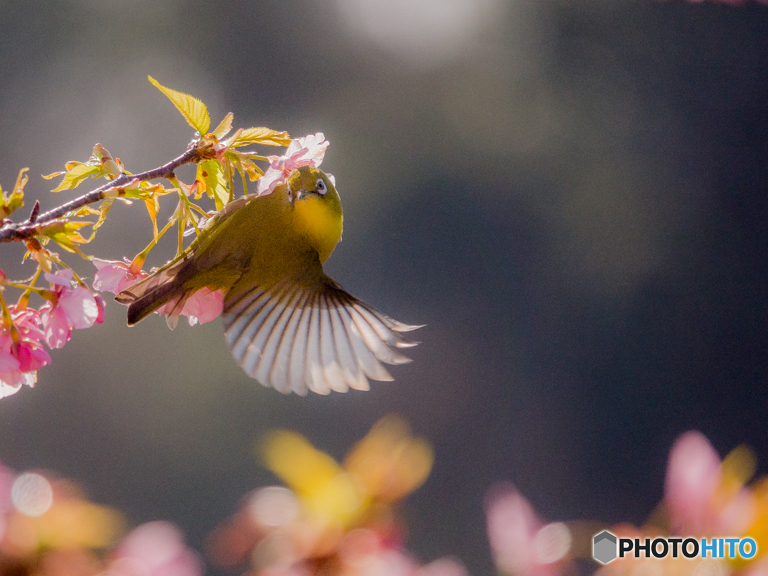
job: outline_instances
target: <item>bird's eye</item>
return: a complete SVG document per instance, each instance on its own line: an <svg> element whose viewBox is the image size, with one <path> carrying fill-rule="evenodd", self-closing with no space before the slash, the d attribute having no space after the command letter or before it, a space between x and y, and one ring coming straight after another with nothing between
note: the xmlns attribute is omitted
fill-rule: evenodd
<svg viewBox="0 0 768 576"><path fill-rule="evenodd" d="M319 194L324 195L327 191L326 185L323 179L322 178L318 178L316 182L316 190Z"/></svg>

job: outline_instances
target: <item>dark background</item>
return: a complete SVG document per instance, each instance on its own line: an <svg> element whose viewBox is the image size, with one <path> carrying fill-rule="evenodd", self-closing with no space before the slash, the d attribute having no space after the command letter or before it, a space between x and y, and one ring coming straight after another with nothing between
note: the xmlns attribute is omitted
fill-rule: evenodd
<svg viewBox="0 0 768 576"><path fill-rule="evenodd" d="M132 524L159 518L178 522L196 548L215 525L237 509L242 494L275 481L256 461L254 443L268 428L295 428L338 458L382 415L397 411L434 444L437 460L429 481L406 502L410 548L424 561L454 553L477 575L492 570L481 502L494 481L512 480L547 520L643 521L661 497L667 453L675 437L690 428L703 431L722 455L742 442L754 448L763 473L768 469L767 311L768 185L768 6L646 1L466 0L292 0L223 2L82 0L25 3L0 1L0 183L11 189L19 168L31 167L30 198L40 197L45 209L74 196L70 191L54 197L38 175L61 169L66 160L86 160L98 141L135 171L154 167L181 153L193 132L145 76L200 97L209 105L214 124L231 109L237 126L265 125L300 135L323 131L331 143L323 168L335 174L345 209L345 236L326 268L342 285L380 310L408 323L426 323L412 364L394 369L395 381L345 395L285 397L244 377L225 347L219 322L170 332L159 317L128 330L121 306L109 304L106 325L79 332L39 375L39 385L0 402L0 460L15 469L43 468L80 481L94 500L122 508ZM119 207L88 252L112 259L135 254L151 237L144 207ZM3 246L0 264L9 275L29 276L33 266L19 267L20 247ZM158 265L174 250L170 239L149 264ZM92 277L90 265L78 262L78 269Z"/></svg>

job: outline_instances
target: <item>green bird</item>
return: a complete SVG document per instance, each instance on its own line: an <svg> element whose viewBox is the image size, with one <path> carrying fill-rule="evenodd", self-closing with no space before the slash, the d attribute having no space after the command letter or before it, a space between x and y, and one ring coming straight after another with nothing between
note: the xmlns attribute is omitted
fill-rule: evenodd
<svg viewBox="0 0 768 576"><path fill-rule="evenodd" d="M116 301L128 305L128 325L132 325L163 307L172 328L187 298L202 288L224 291L223 316L226 340L236 361L249 376L284 393L306 394L307 390L322 394L350 389L369 390L368 379L383 381L394 380L382 364L401 364L411 361L397 350L416 345L401 335L421 326L406 325L380 313L347 292L324 272L322 267L342 237L343 209L333 179L314 166L297 167L271 194L246 196L227 205L207 222L198 237L182 255L116 296Z"/></svg>

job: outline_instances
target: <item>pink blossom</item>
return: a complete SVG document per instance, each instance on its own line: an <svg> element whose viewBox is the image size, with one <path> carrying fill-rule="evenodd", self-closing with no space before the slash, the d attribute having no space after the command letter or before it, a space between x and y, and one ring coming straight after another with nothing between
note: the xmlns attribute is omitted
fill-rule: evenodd
<svg viewBox="0 0 768 576"><path fill-rule="evenodd" d="M97 305L98 310L98 314L95 323L98 324L103 324L105 317L105 311L106 303L102 296L98 293L94 293L93 295Z"/></svg>
<svg viewBox="0 0 768 576"><path fill-rule="evenodd" d="M18 341L14 342L9 328L4 326L0 327L0 398L12 395L19 391L22 385L34 386L37 379L37 370L51 362L50 357L39 341L43 336L43 332L38 329L39 317L36 311L28 309L17 312L14 307L10 307L12 321L17 329Z"/></svg>
<svg viewBox="0 0 768 576"><path fill-rule="evenodd" d="M127 260L121 261L110 261L94 258L90 261L96 266L98 270L94 277L93 284L94 290L101 291L105 291L117 294L128 288L139 281L147 277L148 273L142 270L135 272L130 269L131 262Z"/></svg>
<svg viewBox="0 0 768 576"><path fill-rule="evenodd" d="M439 558L420 568L416 572L416 576L469 576L467 569L457 560L450 558Z"/></svg>
<svg viewBox="0 0 768 576"><path fill-rule="evenodd" d="M41 314L46 342L50 348L60 348L71 338L71 330L91 327L96 322L100 315L99 306L93 294L87 289L81 286L71 287L72 271L67 269L52 273L45 273L45 278L50 282L55 293L55 302L44 305L41 309Z"/></svg>
<svg viewBox="0 0 768 576"><path fill-rule="evenodd" d="M44 339L44 332L40 329L41 321L40 315L38 311L30 308L26 308L22 310L17 310L14 306L10 306L9 309L11 313L12 321L23 339L31 340L37 343Z"/></svg>
<svg viewBox="0 0 768 576"><path fill-rule="evenodd" d="M669 509L673 529L681 533L691 533L695 534L721 531L736 533L741 533L748 528L753 519L755 503L752 495L746 489L741 489L724 500L718 493L723 484L723 473L720 458L705 436L699 432L693 431L684 434L677 439L670 453L665 485L665 501Z"/></svg>
<svg viewBox="0 0 768 576"><path fill-rule="evenodd" d="M202 562L196 553L185 545L182 532L175 526L167 522L157 521L141 525L129 533L118 548L114 559L110 564L106 573L109 576L202 576L203 572Z"/></svg>
<svg viewBox="0 0 768 576"><path fill-rule="evenodd" d="M174 311L178 303L178 299L170 302L165 305L156 312L159 314L164 314L183 315L188 317L189 326L193 326L198 323L202 324L212 321L222 313L223 309L224 291L222 290L213 291L205 287L191 294L184 303L181 311Z"/></svg>
<svg viewBox="0 0 768 576"><path fill-rule="evenodd" d="M673 528L677 530L691 530L698 533L707 527L711 527L714 521L714 512L712 508L712 498L722 479L721 463L718 455L704 435L698 432L687 432L677 439L670 453L665 482L665 500L670 511Z"/></svg>
<svg viewBox="0 0 768 576"><path fill-rule="evenodd" d="M325 140L323 132L292 140L284 156L267 156L271 164L257 182L257 195L269 195L279 185L284 182L293 170L305 166L319 166L322 162L329 142Z"/></svg>
<svg viewBox="0 0 768 576"><path fill-rule="evenodd" d="M560 561L565 556L570 546L570 536L563 524L552 524L545 526L529 502L511 486L502 486L492 490L487 497L486 506L487 527L489 539L496 564L500 570L510 574L521 576L552 576L561 573ZM561 535L560 542L552 542L552 536L546 532L553 526L560 526L565 533Z"/></svg>
<svg viewBox="0 0 768 576"><path fill-rule="evenodd" d="M22 384L26 384L30 386L34 386L36 380L21 372L19 361L9 352L0 352L0 399L14 394L20 390Z"/></svg>

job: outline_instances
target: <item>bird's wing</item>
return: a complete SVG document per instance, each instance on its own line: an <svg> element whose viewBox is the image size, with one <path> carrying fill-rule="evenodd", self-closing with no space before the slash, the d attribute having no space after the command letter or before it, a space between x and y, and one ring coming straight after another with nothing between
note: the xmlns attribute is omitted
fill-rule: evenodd
<svg viewBox="0 0 768 576"><path fill-rule="evenodd" d="M146 278L138 282L116 295L115 300L122 304L130 305L153 293L157 292L151 300L145 301L143 306L135 306L132 313L129 307L129 325L135 324L163 304L179 290L179 285L173 286L178 274L183 271L198 250L205 247L204 240L209 241L222 223L238 210L258 196L250 195L231 202L207 220L200 234L183 253L153 272ZM209 257L204 262L199 259L195 262L196 268L185 270L188 277L200 271L200 268L209 269L213 267L226 257L226 252L220 251L216 253L209 253ZM169 313L168 320L173 317ZM182 309L177 304L176 309Z"/></svg>
<svg viewBox="0 0 768 576"><path fill-rule="evenodd" d="M420 327L401 323L385 316L345 291L334 281L321 272L308 281L307 276L288 278L266 289L254 286L245 290L233 291L225 297L224 310L225 337L234 357L249 376L284 393L306 394L307 389L323 395L333 391L345 392L349 389L369 390L368 378L387 382L393 379L381 363L398 364L409 362L397 349L416 345L403 339L400 334Z"/></svg>

